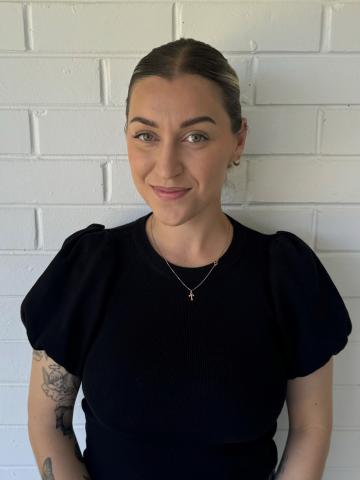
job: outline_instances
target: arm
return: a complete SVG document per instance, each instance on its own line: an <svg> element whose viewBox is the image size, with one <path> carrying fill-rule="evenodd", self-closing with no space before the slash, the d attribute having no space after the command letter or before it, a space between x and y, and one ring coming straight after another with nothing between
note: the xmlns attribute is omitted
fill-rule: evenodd
<svg viewBox="0 0 360 480"><path fill-rule="evenodd" d="M90 480L73 428L72 423L74 405L81 382L79 378L71 374L49 357L45 351L34 350L30 380L28 402L28 430L29 438L34 455L43 480Z"/></svg>
<svg viewBox="0 0 360 480"><path fill-rule="evenodd" d="M332 396L333 374L333 357L325 365L309 375L289 380L286 399L289 417L289 432L281 461L275 476L275 480L321 480L330 448L333 416L333 401Z"/></svg>
<svg viewBox="0 0 360 480"><path fill-rule="evenodd" d="M323 431L318 431L316 429L300 432L289 432L283 455L277 471L274 478L277 480L321 480L323 473L330 445L330 435Z"/></svg>

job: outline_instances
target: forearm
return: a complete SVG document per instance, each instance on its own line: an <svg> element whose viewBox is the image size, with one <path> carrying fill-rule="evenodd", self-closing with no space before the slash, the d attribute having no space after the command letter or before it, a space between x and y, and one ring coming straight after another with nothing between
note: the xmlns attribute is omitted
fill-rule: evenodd
<svg viewBox="0 0 360 480"><path fill-rule="evenodd" d="M31 445L41 476L42 480L90 480L90 476L87 470L74 432L70 435L64 436L60 431L53 428L37 428L29 428L29 437Z"/></svg>
<svg viewBox="0 0 360 480"><path fill-rule="evenodd" d="M276 480L321 480L322 478L330 446L331 438L331 432L319 429L310 429L312 430L289 432L283 454L277 471L275 477Z"/></svg>

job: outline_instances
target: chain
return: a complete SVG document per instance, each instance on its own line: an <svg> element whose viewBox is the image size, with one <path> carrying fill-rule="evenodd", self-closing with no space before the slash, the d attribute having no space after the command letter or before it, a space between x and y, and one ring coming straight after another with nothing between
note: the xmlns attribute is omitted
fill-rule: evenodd
<svg viewBox="0 0 360 480"><path fill-rule="evenodd" d="M226 249L226 245L218 259L213 262L213 265L210 270L202 281L195 287L191 289L184 283L169 264L165 257L160 253L160 255L165 261L170 269L182 284L190 292L188 296L191 300L192 302L194 296L193 291L197 289L207 278L218 263L219 258L223 255L223 254ZM153 231L152 227L153 223L153 215L152 213L151 222L151 233L153 240L159 251L160 252L160 250L156 243L153 235ZM231 224L229 224L229 229L231 233Z"/></svg>

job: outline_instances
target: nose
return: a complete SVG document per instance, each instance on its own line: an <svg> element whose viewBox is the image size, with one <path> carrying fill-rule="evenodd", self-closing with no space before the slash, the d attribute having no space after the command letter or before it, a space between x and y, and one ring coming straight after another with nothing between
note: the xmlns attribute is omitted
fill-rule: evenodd
<svg viewBox="0 0 360 480"><path fill-rule="evenodd" d="M170 178L175 176L179 174L183 171L183 168L179 153L174 145L170 141L162 143L162 144L157 151L156 154L155 166L158 178Z"/></svg>

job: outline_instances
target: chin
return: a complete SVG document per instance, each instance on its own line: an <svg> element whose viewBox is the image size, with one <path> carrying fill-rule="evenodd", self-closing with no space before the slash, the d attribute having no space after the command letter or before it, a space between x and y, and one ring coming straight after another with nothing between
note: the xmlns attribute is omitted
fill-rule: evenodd
<svg viewBox="0 0 360 480"><path fill-rule="evenodd" d="M150 207L154 214L154 215L162 224L170 226L177 226L182 225L193 218L197 214L193 210L178 208L179 209L173 208L152 208Z"/></svg>

